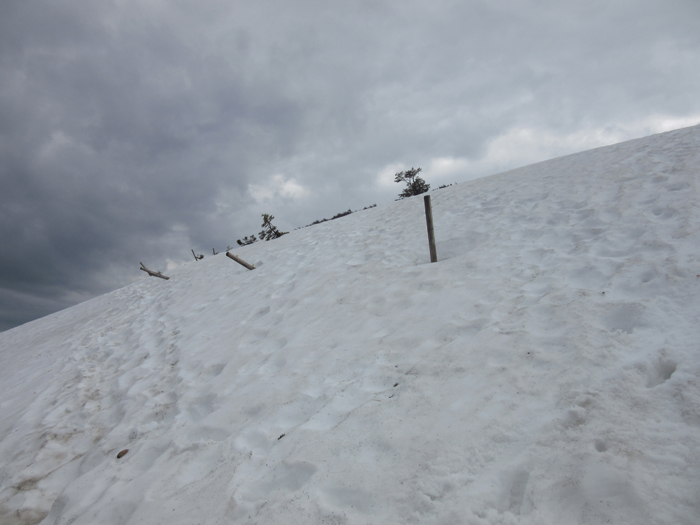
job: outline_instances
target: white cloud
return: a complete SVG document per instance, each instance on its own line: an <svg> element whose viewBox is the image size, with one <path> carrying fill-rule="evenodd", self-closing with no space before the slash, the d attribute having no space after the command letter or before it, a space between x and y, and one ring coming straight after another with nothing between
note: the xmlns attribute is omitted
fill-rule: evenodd
<svg viewBox="0 0 700 525"><path fill-rule="evenodd" d="M465 158L443 157L432 159L427 169L424 170L424 177L427 177L431 179L439 179L454 175L455 174L462 174L469 165L469 160Z"/></svg>
<svg viewBox="0 0 700 525"><path fill-rule="evenodd" d="M485 154L476 160L463 157L437 157L430 159L421 175L432 185L447 182L471 180L557 157L626 141L672 130L700 124L700 115L685 117L677 117L657 114L622 123L583 128L569 133L562 133L557 130L532 127L513 127L505 130L487 145ZM394 188L394 174L410 167L402 163L394 163L386 166L376 175L376 184L382 189Z"/></svg>
<svg viewBox="0 0 700 525"><path fill-rule="evenodd" d="M90 155L90 151L88 147L73 137L60 130L51 133L49 139L38 149L39 159L44 162L54 160L63 153L69 151L73 151L86 156Z"/></svg>
<svg viewBox="0 0 700 525"><path fill-rule="evenodd" d="M284 175L280 174L274 175L269 183L265 185L249 185L249 190L253 197L257 203L269 202L279 198L296 200L301 199L309 195L309 190L301 185L293 178L289 179L285 179Z"/></svg>
<svg viewBox="0 0 700 525"><path fill-rule="evenodd" d="M700 124L700 115L695 115L687 117L672 117L660 115L655 115L640 121L644 125L639 129L635 129L635 137L641 137L652 134L664 132Z"/></svg>
<svg viewBox="0 0 700 525"><path fill-rule="evenodd" d="M380 171L377 175L376 181L378 186L382 188L391 188L395 185L395 180L394 178L396 173L407 169L406 165L402 163L394 163L389 165L388 165Z"/></svg>
<svg viewBox="0 0 700 525"><path fill-rule="evenodd" d="M518 127L509 129L488 144L485 155L476 160L460 158L434 158L425 172L429 179L439 179L448 175L458 176L463 181L493 174L557 157L595 148L614 144L654 134L690 126L700 123L700 115L682 118L665 115L653 115L625 123L595 128L585 128L569 133L561 133L551 129L542 129L531 127Z"/></svg>

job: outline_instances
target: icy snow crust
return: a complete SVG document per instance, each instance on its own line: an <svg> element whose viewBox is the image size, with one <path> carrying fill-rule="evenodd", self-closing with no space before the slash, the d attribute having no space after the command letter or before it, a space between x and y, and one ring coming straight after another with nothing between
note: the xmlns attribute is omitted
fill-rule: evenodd
<svg viewBox="0 0 700 525"><path fill-rule="evenodd" d="M422 198L410 198L233 251L258 267L250 272L221 254L173 271L169 281L145 277L138 283L0 335L0 524L179 524L254 523L267 524L364 523L573 524L700 524L700 253L699 218L700 126L696 126L546 162L433 192L432 199L440 263L430 265Z"/></svg>

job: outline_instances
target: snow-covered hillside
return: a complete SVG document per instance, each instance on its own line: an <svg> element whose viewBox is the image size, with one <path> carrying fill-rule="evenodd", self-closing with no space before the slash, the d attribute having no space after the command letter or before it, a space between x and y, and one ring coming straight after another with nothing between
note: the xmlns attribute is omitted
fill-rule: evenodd
<svg viewBox="0 0 700 525"><path fill-rule="evenodd" d="M173 271L168 281L147 277L131 286L0 334L0 523L5 524L340 524L700 524L700 125L553 160L432 192L439 263L430 265L421 197L360 212L232 252L258 266L250 272L221 254Z"/></svg>

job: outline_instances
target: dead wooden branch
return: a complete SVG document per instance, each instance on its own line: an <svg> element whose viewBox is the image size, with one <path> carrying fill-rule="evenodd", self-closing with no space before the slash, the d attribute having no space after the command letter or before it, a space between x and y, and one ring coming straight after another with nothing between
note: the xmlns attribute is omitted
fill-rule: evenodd
<svg viewBox="0 0 700 525"><path fill-rule="evenodd" d="M245 267L250 270L254 270L255 266L248 263L244 261L236 256L232 254L227 251L226 256L230 258Z"/></svg>
<svg viewBox="0 0 700 525"><path fill-rule="evenodd" d="M200 255L195 254L194 250L192 248L191 250L193 255L196 261L203 259L204 255L202 254L198 254Z"/></svg>
<svg viewBox="0 0 700 525"><path fill-rule="evenodd" d="M167 280L170 278L166 276L165 276L160 272L156 272L149 270L141 261L141 270L146 272L151 276L153 276L161 278Z"/></svg>

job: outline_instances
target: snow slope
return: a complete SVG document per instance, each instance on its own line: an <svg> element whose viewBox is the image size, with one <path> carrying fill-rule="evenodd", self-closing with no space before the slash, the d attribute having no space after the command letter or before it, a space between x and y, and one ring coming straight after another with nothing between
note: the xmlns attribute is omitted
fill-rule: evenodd
<svg viewBox="0 0 700 525"><path fill-rule="evenodd" d="M414 523L443 524L700 524L700 214L699 209L700 125L557 159L432 192L439 263L430 265L421 197L371 209L233 251L258 267L250 272L221 254L173 271L169 281L146 277L134 285L0 334L0 524L186 524L249 523L272 524Z"/></svg>

